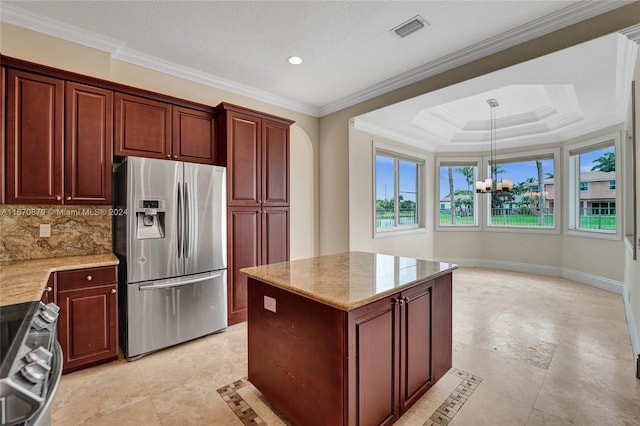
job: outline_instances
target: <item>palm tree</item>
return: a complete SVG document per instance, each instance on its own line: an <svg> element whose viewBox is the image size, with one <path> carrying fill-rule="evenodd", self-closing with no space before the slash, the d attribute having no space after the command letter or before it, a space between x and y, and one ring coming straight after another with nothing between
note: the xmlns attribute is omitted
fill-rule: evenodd
<svg viewBox="0 0 640 426"><path fill-rule="evenodd" d="M595 165L591 169L591 171L596 171L596 170L604 172L608 172L615 171L615 152L606 152L601 156L594 160Z"/></svg>
<svg viewBox="0 0 640 426"><path fill-rule="evenodd" d="M450 208L451 224L455 224L455 216L454 211L455 205L454 184L453 175L453 171L452 167L448 167L448 172L450 203Z"/></svg>
<svg viewBox="0 0 640 426"><path fill-rule="evenodd" d="M465 167L460 167L456 169L456 173L457 172L461 174L465 177L468 188L468 189L471 193L473 189L474 179L474 168L471 166L463 166Z"/></svg>
<svg viewBox="0 0 640 426"><path fill-rule="evenodd" d="M544 188L544 183L542 161L536 161L539 187L539 218L538 225L543 227L544 223L544 209L546 205L545 195Z"/></svg>

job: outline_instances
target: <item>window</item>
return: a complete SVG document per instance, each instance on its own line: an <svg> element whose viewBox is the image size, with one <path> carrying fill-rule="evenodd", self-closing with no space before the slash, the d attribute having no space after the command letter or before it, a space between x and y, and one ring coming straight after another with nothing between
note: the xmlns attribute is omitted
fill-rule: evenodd
<svg viewBox="0 0 640 426"><path fill-rule="evenodd" d="M617 173L615 136L602 141L591 141L568 148L570 197L569 204L568 229L573 231L606 234L616 234L618 230L617 204L619 196L616 191Z"/></svg>
<svg viewBox="0 0 640 426"><path fill-rule="evenodd" d="M423 174L424 160L406 155L376 148L375 153L375 226L376 232L381 232L417 228L421 225L422 206L421 195L421 179Z"/></svg>
<svg viewBox="0 0 640 426"><path fill-rule="evenodd" d="M487 194L489 202L489 226L503 227L534 228L555 228L555 199L557 192L557 183L554 176L555 170L554 153L549 153L532 156L497 160L495 165L496 169L497 180L510 179L513 183L513 193L495 193ZM489 175L489 167L487 167L487 175Z"/></svg>
<svg viewBox="0 0 640 426"><path fill-rule="evenodd" d="M476 198L474 183L477 177L477 162L451 161L439 161L439 218L438 225L443 226L477 226L478 222L477 219Z"/></svg>

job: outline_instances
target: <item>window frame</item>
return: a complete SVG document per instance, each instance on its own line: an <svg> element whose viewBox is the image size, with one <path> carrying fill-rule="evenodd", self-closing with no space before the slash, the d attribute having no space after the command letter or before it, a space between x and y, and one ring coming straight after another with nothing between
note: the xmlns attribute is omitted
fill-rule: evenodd
<svg viewBox="0 0 640 426"><path fill-rule="evenodd" d="M568 145L564 147L564 155L565 183L568 189L564 199L564 203L566 207L564 221L564 232L568 235L613 240L622 240L622 230L624 226L621 206L622 202L621 195L624 191L624 184L621 179L621 159L620 132L615 132ZM579 155L588 152L613 145L616 155L615 163L616 167L616 190L615 205L616 231L579 228L579 211L576 210L579 203L580 192L579 187L580 172L579 167Z"/></svg>
<svg viewBox="0 0 640 426"><path fill-rule="evenodd" d="M474 204L474 224L462 224L446 225L440 224L439 216L440 208L440 167L447 167L447 164L457 164L456 167L469 165L475 167L474 181L479 180L480 170L483 163L483 157L436 157L435 181L436 195L436 208L434 212L434 226L437 231L483 231L483 221L481 217L481 212L483 211L482 204L485 198L478 195L473 188Z"/></svg>
<svg viewBox="0 0 640 426"><path fill-rule="evenodd" d="M373 216L372 225L374 238L390 237L405 234L418 233L422 233L426 232L426 164L427 159L426 155L416 152L374 141L372 152L372 167L373 171L372 182L373 197L372 198L372 208ZM377 181L376 158L379 155L387 156L394 159L394 165L399 160L415 162L417 165L417 177L416 182L418 186L416 200L417 218L418 224L400 225L388 228L378 228L376 222L376 206L377 198L376 185ZM397 206L398 190L398 169L394 166L394 206Z"/></svg>
<svg viewBox="0 0 640 426"><path fill-rule="evenodd" d="M563 203L557 202L563 199L562 196L563 183L561 178L562 174L560 166L561 162L560 155L561 149L559 147L495 155L496 164L507 163L512 163L528 161L534 161L538 158L544 157L549 158L553 158L554 164L554 226L550 227L546 226L542 227L505 225L491 225L491 202L487 199L492 195L489 193L481 194L483 200L484 206L483 210L484 214L483 225L485 231L498 232L533 233L544 234L561 234L562 230L561 221L563 217ZM490 168L492 159L488 156L483 156L483 171L488 179Z"/></svg>

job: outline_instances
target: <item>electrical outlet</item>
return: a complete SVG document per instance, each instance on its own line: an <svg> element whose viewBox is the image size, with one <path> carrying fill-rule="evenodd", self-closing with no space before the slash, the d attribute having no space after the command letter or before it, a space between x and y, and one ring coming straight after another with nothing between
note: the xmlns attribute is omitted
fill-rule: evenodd
<svg viewBox="0 0 640 426"><path fill-rule="evenodd" d="M276 299L265 295L264 298L264 309L275 313L276 311Z"/></svg>
<svg viewBox="0 0 640 426"><path fill-rule="evenodd" d="M51 225L49 224L40 224L39 227L40 238L46 238L50 237L51 229Z"/></svg>

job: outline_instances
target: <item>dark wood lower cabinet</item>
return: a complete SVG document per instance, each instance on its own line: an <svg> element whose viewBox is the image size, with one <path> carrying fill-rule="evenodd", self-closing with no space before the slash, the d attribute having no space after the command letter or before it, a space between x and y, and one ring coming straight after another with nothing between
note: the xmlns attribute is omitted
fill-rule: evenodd
<svg viewBox="0 0 640 426"><path fill-rule="evenodd" d="M251 278L248 279L248 297L249 379L267 398L296 424L313 425L339 424L367 426L392 424L451 368L452 325L451 316L452 275L449 273L350 311L344 311ZM267 300L274 299L276 313L266 307Z"/></svg>
<svg viewBox="0 0 640 426"><path fill-rule="evenodd" d="M255 207L233 207L228 209L227 223L228 227L228 286L227 290L228 306L228 323L232 325L247 320L247 277L238 271L242 268L285 261L289 259L289 207L271 207L267 208Z"/></svg>
<svg viewBox="0 0 640 426"><path fill-rule="evenodd" d="M116 267L104 267L70 271L58 272L58 293L57 298L60 309L60 315L58 321L58 339L63 351L64 358L63 365L63 374L107 361L117 359L118 348L117 333L117 292Z"/></svg>

